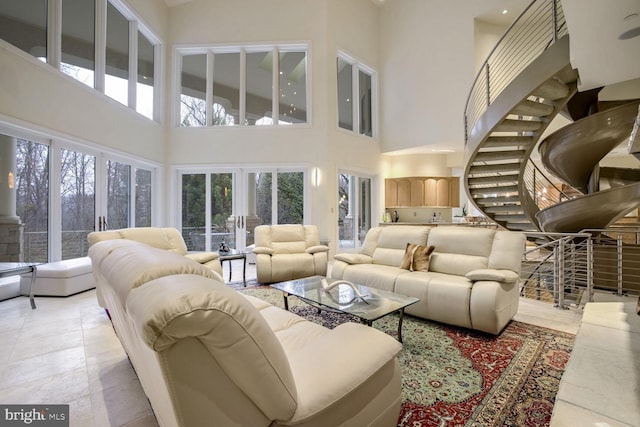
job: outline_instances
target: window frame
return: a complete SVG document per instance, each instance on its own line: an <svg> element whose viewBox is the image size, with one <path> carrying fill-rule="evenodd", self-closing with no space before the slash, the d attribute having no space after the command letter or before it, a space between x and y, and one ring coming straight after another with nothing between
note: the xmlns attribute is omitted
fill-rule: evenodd
<svg viewBox="0 0 640 427"><path fill-rule="evenodd" d="M338 130L364 137L378 140L378 85L377 72L372 68L364 64L353 56L341 50L337 50L336 59L336 126ZM339 103L338 90L337 61L342 60L352 66L351 78L352 86L351 100L360 100L360 71L370 76L371 82L371 97L370 101L371 127L371 136L361 132L360 127L363 113L360 107L360 102L352 102L352 128L348 129L340 126L340 119L339 114L340 108Z"/></svg>
<svg viewBox="0 0 640 427"><path fill-rule="evenodd" d="M312 127L311 42L293 42L291 43L259 44L207 45L203 46L183 45L174 46L173 57L173 63L174 77L172 81L172 88L173 94L171 103L172 127L177 128L189 127L181 125L182 65L184 56L191 55L205 54L207 67L205 71L206 79L205 105L206 109L206 126L190 126L198 128L269 127ZM247 70L246 57L247 53L266 52L271 51L274 58L272 72L272 96L271 123L262 125L246 124L247 113L246 108L246 84ZM280 123L280 107L279 54L287 52L304 52L306 60L305 75L305 87L306 121L298 123ZM214 96L212 88L214 76L214 55L225 53L238 53L240 74L239 87L239 103L238 122L231 125L213 125L213 111Z"/></svg>

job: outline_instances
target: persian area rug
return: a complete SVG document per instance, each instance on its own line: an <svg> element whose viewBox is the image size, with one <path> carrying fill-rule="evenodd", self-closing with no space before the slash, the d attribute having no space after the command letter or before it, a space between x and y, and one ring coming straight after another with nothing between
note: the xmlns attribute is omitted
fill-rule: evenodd
<svg viewBox="0 0 640 427"><path fill-rule="evenodd" d="M482 333L432 322L406 315L403 322L403 349L398 357L402 368L402 405L398 426L408 427L435 426L445 427L480 426L548 426L561 376L568 361L575 336L573 335L514 321L497 337ZM347 321L360 322L356 317L323 311L319 315L316 309L295 298L289 298L290 311L330 328ZM236 288L242 292L258 297L280 307L284 306L281 292L265 286ZM375 321L372 326L396 338L399 315L394 314Z"/></svg>

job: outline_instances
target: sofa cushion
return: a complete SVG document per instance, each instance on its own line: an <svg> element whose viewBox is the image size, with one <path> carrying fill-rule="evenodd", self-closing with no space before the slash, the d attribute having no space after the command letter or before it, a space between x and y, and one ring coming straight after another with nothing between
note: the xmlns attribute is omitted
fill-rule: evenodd
<svg viewBox="0 0 640 427"><path fill-rule="evenodd" d="M391 226L387 227L383 227L379 234L376 248L373 253L373 262L376 264L382 264L397 267L401 265L407 243L422 245L426 243L427 237L430 227L414 226Z"/></svg>
<svg viewBox="0 0 640 427"><path fill-rule="evenodd" d="M431 254L435 248L434 246L427 247L423 245L418 245L407 243L405 252L402 263L400 267L410 271L428 271L429 267L429 259Z"/></svg>
<svg viewBox="0 0 640 427"><path fill-rule="evenodd" d="M429 234L427 244L435 246L435 251L431 254L429 271L462 276L466 275L469 271L488 268L488 258L491 254L495 230L463 227L456 226L435 227Z"/></svg>
<svg viewBox="0 0 640 427"><path fill-rule="evenodd" d="M411 274L408 270L401 269L397 266L391 266L376 264L360 264L350 266L344 273L342 279L350 281L356 284L363 284L374 288L393 292L395 287L396 278L402 275Z"/></svg>

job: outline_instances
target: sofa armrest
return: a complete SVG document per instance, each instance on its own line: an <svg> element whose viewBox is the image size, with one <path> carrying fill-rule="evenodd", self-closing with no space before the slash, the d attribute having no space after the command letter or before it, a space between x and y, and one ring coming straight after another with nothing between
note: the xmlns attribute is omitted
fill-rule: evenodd
<svg viewBox="0 0 640 427"><path fill-rule="evenodd" d="M274 254L274 250L270 248L266 247L260 247L256 246L253 250L254 255L255 254L259 254L272 255Z"/></svg>
<svg viewBox="0 0 640 427"><path fill-rule="evenodd" d="M329 247L325 245L314 245L316 246L312 246L306 249L306 253L311 254L317 253L320 252L327 252L329 251Z"/></svg>
<svg viewBox="0 0 640 427"><path fill-rule="evenodd" d="M289 422L299 422L311 418L352 393L372 376L393 361L402 348L401 344L393 338L373 328L354 323L345 323L333 329L330 333L320 336L314 343L288 355L290 364L298 393L298 403L295 415Z"/></svg>
<svg viewBox="0 0 640 427"><path fill-rule="evenodd" d="M201 264L205 264L208 262L215 260L219 258L219 254L216 252L193 252L185 255L185 257L189 258Z"/></svg>
<svg viewBox="0 0 640 427"><path fill-rule="evenodd" d="M340 253L335 255L335 259L342 261L348 264L370 264L373 262L371 257L367 255L363 254L353 253Z"/></svg>
<svg viewBox="0 0 640 427"><path fill-rule="evenodd" d="M519 277L517 273L513 271L509 270L495 269L477 269L470 272L466 274L466 278L472 281L495 281L508 284L517 282Z"/></svg>

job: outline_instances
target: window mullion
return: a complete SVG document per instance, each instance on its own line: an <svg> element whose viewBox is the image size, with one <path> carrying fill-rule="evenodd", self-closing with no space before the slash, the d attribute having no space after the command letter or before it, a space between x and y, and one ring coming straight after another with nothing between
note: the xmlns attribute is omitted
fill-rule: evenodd
<svg viewBox="0 0 640 427"><path fill-rule="evenodd" d="M48 8L47 15L47 63L52 66L58 69L60 68L61 56L61 44L62 22L62 0L50 0L46 3Z"/></svg>
<svg viewBox="0 0 640 427"><path fill-rule="evenodd" d="M213 102L214 102L213 95L214 64L214 55L212 51L208 51L206 61L206 82L205 97L206 119L206 126L213 126L213 117L214 113Z"/></svg>
<svg viewBox="0 0 640 427"><path fill-rule="evenodd" d="M239 84L240 88L240 101L239 99L240 107L240 121L239 125L244 127L246 120L246 57L246 50L241 48L240 55L240 80Z"/></svg>
<svg viewBox="0 0 640 427"><path fill-rule="evenodd" d="M272 123L275 125L279 124L279 116L280 94L280 90L279 86L280 78L279 79L280 74L279 51L277 47L274 47L273 52L272 92Z"/></svg>
<svg viewBox="0 0 640 427"><path fill-rule="evenodd" d="M95 89L103 93L105 92L106 53L107 7L107 0L96 0L95 21L95 85L94 83Z"/></svg>

